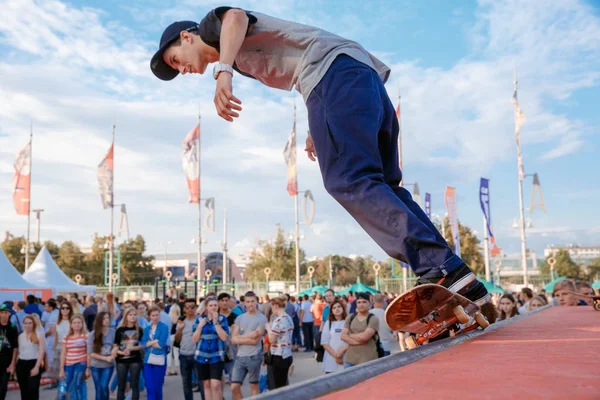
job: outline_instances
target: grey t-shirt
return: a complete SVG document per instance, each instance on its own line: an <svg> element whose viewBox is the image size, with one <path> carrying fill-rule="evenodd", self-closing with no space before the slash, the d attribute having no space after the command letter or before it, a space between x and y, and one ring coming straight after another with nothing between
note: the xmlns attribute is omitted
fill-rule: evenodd
<svg viewBox="0 0 600 400"><path fill-rule="evenodd" d="M115 328L110 328L107 335L102 337L102 343L100 355L105 356L110 356L115 340ZM91 367L100 368L107 368L113 366L115 362L108 362L96 359L96 358L91 357ZM92 354L94 350L94 331L89 333L88 340L88 353Z"/></svg>
<svg viewBox="0 0 600 400"><path fill-rule="evenodd" d="M250 315L245 313L237 317L234 324L238 327L238 334L243 335L262 327L264 329L268 319L261 313L257 311L256 315ZM260 341L255 345L238 345L236 357L251 356L262 353L262 342Z"/></svg>
<svg viewBox="0 0 600 400"><path fill-rule="evenodd" d="M193 327L198 319L194 318L190 320L186 318L184 321L185 326L182 331L182 336L180 344L180 354L189 356L195 354L196 345L192 339L193 331Z"/></svg>
<svg viewBox="0 0 600 400"><path fill-rule="evenodd" d="M276 18L253 11L246 11L249 21L249 26L246 37L235 59L234 68L243 75L253 78L270 87L291 90L295 86L306 102L313 89L321 80L337 56L345 54L370 67L377 72L381 80L385 83L389 77L390 69L356 42L341 37L318 28ZM232 7L219 7L209 12L199 25L199 34L202 40L219 51L221 26L220 18Z"/></svg>

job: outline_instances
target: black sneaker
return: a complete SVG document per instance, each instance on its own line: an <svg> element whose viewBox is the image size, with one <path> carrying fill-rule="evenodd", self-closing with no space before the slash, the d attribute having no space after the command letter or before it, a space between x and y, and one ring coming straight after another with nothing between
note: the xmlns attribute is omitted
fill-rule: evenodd
<svg viewBox="0 0 600 400"><path fill-rule="evenodd" d="M446 287L451 291L460 294L480 306L490 301L491 297L484 285L478 281L476 277L466 264L462 264L460 267L445 275L441 272L434 274L421 276L417 281L416 285L429 284L437 284Z"/></svg>

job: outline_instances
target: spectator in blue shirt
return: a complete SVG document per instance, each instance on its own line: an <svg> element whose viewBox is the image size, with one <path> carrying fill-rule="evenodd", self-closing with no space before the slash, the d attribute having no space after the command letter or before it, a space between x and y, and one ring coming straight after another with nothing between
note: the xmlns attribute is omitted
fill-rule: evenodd
<svg viewBox="0 0 600 400"><path fill-rule="evenodd" d="M162 400L164 380L166 369L167 342L169 338L169 327L160 321L160 307L154 306L150 311L150 323L143 329L142 345L145 350L143 372L146 385L147 395L149 400Z"/></svg>
<svg viewBox="0 0 600 400"><path fill-rule="evenodd" d="M36 304L36 300L35 296L31 295L27 295L27 305L24 310L26 314L31 314L35 313L36 314L41 318L42 314L42 312L40 309L38 304Z"/></svg>
<svg viewBox="0 0 600 400"><path fill-rule="evenodd" d="M205 303L205 314L201 316L198 324L194 328L194 333L192 339L196 345L195 360L197 363L198 380L203 381L204 391L208 399L222 399L222 393L221 381L223 373L224 363L226 352L226 344L229 334L229 328L227 320L225 316L218 313L219 304L217 297L211 296L206 298Z"/></svg>

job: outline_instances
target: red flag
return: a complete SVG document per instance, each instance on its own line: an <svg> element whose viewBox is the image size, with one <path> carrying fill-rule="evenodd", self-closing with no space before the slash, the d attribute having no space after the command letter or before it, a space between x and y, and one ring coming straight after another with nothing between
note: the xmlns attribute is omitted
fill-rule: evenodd
<svg viewBox="0 0 600 400"><path fill-rule="evenodd" d="M102 205L104 209L112 207L113 203L113 191L114 157L114 141L110 147L105 157L98 166L97 175Z"/></svg>
<svg viewBox="0 0 600 400"><path fill-rule="evenodd" d="M287 191L290 196L294 196L298 194L297 176L296 155L296 141L295 122L294 127L290 135L287 143L285 147L283 152L285 161L287 166Z"/></svg>
<svg viewBox="0 0 600 400"><path fill-rule="evenodd" d="M184 150L182 157L183 168L186 177L190 196L189 199L189 203L199 203L199 185L200 183L198 149L200 137L200 126L198 124L187 134L183 142Z"/></svg>
<svg viewBox="0 0 600 400"><path fill-rule="evenodd" d="M30 183L31 163L31 141L17 153L17 157L14 165L15 171L12 179L13 199L14 204L17 215L28 215L30 211L30 191L31 187Z"/></svg>

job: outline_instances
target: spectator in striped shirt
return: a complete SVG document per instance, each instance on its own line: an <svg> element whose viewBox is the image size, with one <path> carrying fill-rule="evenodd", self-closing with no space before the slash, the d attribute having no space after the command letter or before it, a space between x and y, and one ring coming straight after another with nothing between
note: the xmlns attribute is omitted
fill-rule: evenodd
<svg viewBox="0 0 600 400"><path fill-rule="evenodd" d="M222 392L221 381L223 373L226 350L226 344L229 334L229 328L227 320L225 316L218 313L219 304L216 296L211 296L206 298L205 303L205 313L201 316L198 324L193 328L194 332L192 339L196 346L195 359L197 369L198 379L203 382L205 398L207 400L218 400L222 399Z"/></svg>
<svg viewBox="0 0 600 400"><path fill-rule="evenodd" d="M80 314L76 314L71 318L69 331L63 340L62 347L59 379L66 379L67 391L69 400L86 400L87 396L86 384L85 380L90 376L90 359L87 350L87 342L88 334L84 317Z"/></svg>
<svg viewBox="0 0 600 400"><path fill-rule="evenodd" d="M272 365L275 387L276 389L287 385L288 371L293 362L292 351L292 339L294 328L294 324L291 318L285 311L285 307L287 299L285 295L273 298L270 301L273 318L272 323L267 323L266 328L272 356Z"/></svg>

